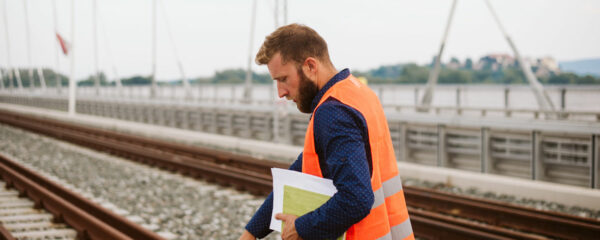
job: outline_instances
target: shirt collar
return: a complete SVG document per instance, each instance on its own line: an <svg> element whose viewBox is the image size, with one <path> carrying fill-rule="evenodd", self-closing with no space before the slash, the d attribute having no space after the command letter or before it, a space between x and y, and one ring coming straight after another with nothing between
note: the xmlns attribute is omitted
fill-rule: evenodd
<svg viewBox="0 0 600 240"><path fill-rule="evenodd" d="M314 112L315 109L323 96L327 91L330 88L338 82L347 78L350 74L349 68L345 68L334 76L324 85L322 89L320 89L316 96L313 98L311 106L311 112Z"/></svg>

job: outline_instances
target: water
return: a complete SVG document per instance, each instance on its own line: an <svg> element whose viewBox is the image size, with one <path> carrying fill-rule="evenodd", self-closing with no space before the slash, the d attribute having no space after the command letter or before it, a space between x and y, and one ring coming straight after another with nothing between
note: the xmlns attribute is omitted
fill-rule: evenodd
<svg viewBox="0 0 600 240"><path fill-rule="evenodd" d="M507 107L514 109L538 109L537 102L529 86L517 85L440 85L435 88L432 106L449 107L455 107L490 108L499 109ZM560 111L563 102L561 96L564 88L564 110L569 111L581 111L600 112L600 86L549 86L545 87L556 109ZM413 106L420 101L424 93L424 85L369 85L379 97L383 105L392 105ZM219 84L221 85L192 85L191 90L191 101L211 101L237 103L243 99L243 85ZM116 87L102 87L99 92L100 97L111 98L146 99L150 97L150 86L126 86L120 93ZM253 85L252 100L261 104L272 104L274 92L271 85ZM185 96L185 89L180 86L159 86L157 93L160 99L171 100L183 100ZM10 94L67 96L67 88L63 88L59 95L57 89L50 88L44 93L40 88L32 89L25 88L21 93L14 91ZM93 97L97 95L94 87L79 87L76 94L81 97ZM8 88L0 91L1 92L9 92ZM507 101L504 100L507 93Z"/></svg>

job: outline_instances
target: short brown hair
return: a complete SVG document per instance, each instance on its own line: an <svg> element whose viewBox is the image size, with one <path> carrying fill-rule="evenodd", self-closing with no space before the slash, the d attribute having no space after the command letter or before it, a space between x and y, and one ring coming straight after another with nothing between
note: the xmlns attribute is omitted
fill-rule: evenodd
<svg viewBox="0 0 600 240"><path fill-rule="evenodd" d="M309 27L304 25L294 23L279 28L265 38L264 42L257 54L255 59L256 63L260 65L267 64L277 52L280 52L284 64L288 61L292 61L299 65L303 63L308 57L314 57L327 64L331 64L328 52L327 44L325 41L316 31Z"/></svg>

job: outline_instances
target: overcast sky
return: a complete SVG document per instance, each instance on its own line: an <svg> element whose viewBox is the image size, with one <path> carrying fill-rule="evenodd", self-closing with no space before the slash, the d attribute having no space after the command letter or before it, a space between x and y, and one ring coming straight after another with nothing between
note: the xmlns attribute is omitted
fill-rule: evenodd
<svg viewBox="0 0 600 240"><path fill-rule="evenodd" d="M338 69L347 68L365 70L382 65L411 62L426 63L437 53L452 2L448 0L288 0L288 23L296 22L308 25L318 31L328 43L332 60ZM247 63L252 0L167 0L158 11L158 53L157 79L162 80L181 78L164 21L169 21L177 49L186 73L187 77L210 76L216 71L231 68L245 68ZM551 56L560 61L574 60L600 57L600 0L491 0L504 26L523 56L535 58ZM99 0L97 8L101 17L99 21L99 68L112 78L113 63L122 77L151 74L152 56L152 0ZM459 0L442 60L446 61L451 57L476 59L488 53L512 53L483 0ZM27 0L31 29L32 65L56 68L54 26L52 0ZM0 0L0 30L0 67L7 66L6 34L4 13L7 12L11 66L28 67L24 7L23 0ZM92 31L92 0L76 0L74 52L76 60L76 77L80 79L94 72L94 57ZM258 0L256 30L252 51L254 55L264 39L275 28L274 11L274 0ZM71 42L71 0L56 0L58 15L58 32ZM62 54L59 61L61 72L69 74L69 60ZM266 67L253 65L255 71L266 72ZM114 59L110 60L108 44Z"/></svg>

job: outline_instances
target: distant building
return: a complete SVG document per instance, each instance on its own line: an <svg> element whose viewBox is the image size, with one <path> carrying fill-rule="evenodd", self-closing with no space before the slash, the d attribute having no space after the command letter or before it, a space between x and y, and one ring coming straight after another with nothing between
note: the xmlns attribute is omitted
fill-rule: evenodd
<svg viewBox="0 0 600 240"><path fill-rule="evenodd" d="M537 69L535 72L536 76L541 77L548 77L552 74L556 74L560 73L560 69L558 64L556 60L554 58L547 56L549 57L545 57L538 59L537 58L536 65Z"/></svg>
<svg viewBox="0 0 600 240"><path fill-rule="evenodd" d="M477 63L473 65L473 70L489 69L493 71L497 71L502 69L507 68L517 67L517 60L513 56L506 54L491 54L481 57ZM529 62L532 68L532 70L537 77L547 77L551 75L560 73L560 69L557 62L554 58L547 56L549 57L545 57L533 60L526 58L523 60Z"/></svg>
<svg viewBox="0 0 600 240"><path fill-rule="evenodd" d="M480 59L478 63L473 68L477 70L482 69L491 69L492 71L496 71L502 69L500 68L505 68L515 66L515 64L516 60L510 55L506 54L490 54L480 58Z"/></svg>
<svg viewBox="0 0 600 240"><path fill-rule="evenodd" d="M447 68L452 69L457 69L463 67L463 66L460 61L459 59L458 61L458 59L454 57L450 59L452 60L447 64L446 65Z"/></svg>

